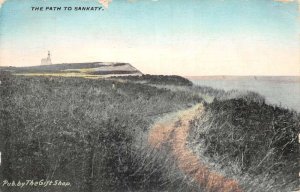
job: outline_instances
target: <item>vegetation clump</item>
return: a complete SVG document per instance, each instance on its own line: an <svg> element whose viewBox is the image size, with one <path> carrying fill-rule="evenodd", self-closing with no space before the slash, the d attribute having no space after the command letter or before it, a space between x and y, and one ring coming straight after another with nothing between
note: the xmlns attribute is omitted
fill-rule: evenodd
<svg viewBox="0 0 300 192"><path fill-rule="evenodd" d="M180 76L173 75L167 76L169 75L151 75L145 74L147 75L136 76L132 76L114 77L114 78L130 80L135 81L144 81L147 83L151 84L168 85L187 86L192 86L193 84L192 82L187 79Z"/></svg>
<svg viewBox="0 0 300 192"><path fill-rule="evenodd" d="M191 142L201 146L203 154L215 160L215 163L225 166L229 166L234 165L239 171L230 174L246 174L250 175L254 178L259 175L264 175L275 181L280 186L291 186L296 188L298 183L297 175L298 173L298 158L299 150L297 140L297 136L300 124L300 116L295 112L275 106L265 104L261 97L252 98L253 94L246 97L230 99L221 101L216 99L211 103L207 105L205 115L193 122L190 137Z"/></svg>

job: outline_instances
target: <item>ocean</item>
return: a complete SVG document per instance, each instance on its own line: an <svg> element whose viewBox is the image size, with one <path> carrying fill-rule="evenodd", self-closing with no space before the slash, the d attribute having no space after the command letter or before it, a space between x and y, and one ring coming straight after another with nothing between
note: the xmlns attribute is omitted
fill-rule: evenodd
<svg viewBox="0 0 300 192"><path fill-rule="evenodd" d="M264 76L256 77L253 76L241 77L214 76L212 77L188 77L195 85L206 86L212 87L218 89L222 89L228 91L233 89L243 91L253 91L265 96L267 103L274 104L287 108L297 110L295 111L300 112L300 77L268 77Z"/></svg>

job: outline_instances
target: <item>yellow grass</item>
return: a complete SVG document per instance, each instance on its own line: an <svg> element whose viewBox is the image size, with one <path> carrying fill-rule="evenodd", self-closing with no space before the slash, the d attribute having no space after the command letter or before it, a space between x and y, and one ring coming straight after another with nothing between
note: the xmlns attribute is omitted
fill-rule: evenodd
<svg viewBox="0 0 300 192"><path fill-rule="evenodd" d="M106 76L98 75L89 75L82 73L18 73L13 75L22 76L45 76L62 77L76 77L89 78L96 79L103 78Z"/></svg>

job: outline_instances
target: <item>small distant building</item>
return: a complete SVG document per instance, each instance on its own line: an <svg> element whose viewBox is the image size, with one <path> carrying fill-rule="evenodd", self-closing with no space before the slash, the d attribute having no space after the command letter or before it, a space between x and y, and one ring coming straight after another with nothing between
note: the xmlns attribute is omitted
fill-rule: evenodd
<svg viewBox="0 0 300 192"><path fill-rule="evenodd" d="M50 56L50 51L48 51L48 57L47 58L43 58L41 61L41 65L51 65L52 64Z"/></svg>

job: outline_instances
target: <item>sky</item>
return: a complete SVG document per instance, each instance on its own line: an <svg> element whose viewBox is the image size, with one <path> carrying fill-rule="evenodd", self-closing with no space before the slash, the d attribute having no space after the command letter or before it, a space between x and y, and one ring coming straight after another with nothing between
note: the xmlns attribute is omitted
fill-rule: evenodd
<svg viewBox="0 0 300 192"><path fill-rule="evenodd" d="M97 61L108 62L129 62L144 73L153 74L173 74L186 76L221 75L300 75L300 27L299 2L290 0L148 0L114 0L106 4L101 11L74 11L75 7L101 7L105 0L47 0L0 0L1 5L0 12L0 66L28 66L39 65L41 59L47 57L47 50L51 51L52 63L93 62ZM32 11L32 7L62 7L60 11ZM73 7L71 11L64 11L63 7Z"/></svg>

